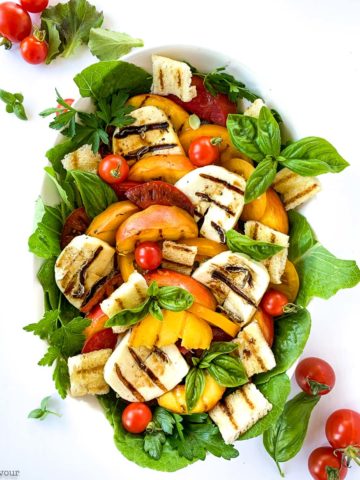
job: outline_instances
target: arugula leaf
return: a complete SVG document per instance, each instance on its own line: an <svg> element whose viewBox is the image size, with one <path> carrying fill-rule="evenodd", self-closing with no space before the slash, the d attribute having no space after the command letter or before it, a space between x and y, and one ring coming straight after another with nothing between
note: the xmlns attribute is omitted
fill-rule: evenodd
<svg viewBox="0 0 360 480"><path fill-rule="evenodd" d="M237 439L240 440L245 440L256 437L262 434L275 423L283 411L286 401L291 389L291 384L287 375L284 373L270 378L268 382L258 385L257 387L267 400L272 404L272 408L270 412L268 412L266 416L259 420L248 430Z"/></svg>
<svg viewBox="0 0 360 480"><path fill-rule="evenodd" d="M226 242L228 247L231 251L236 252L244 253L248 255L255 260L260 261L264 260L276 254L281 251L284 247L274 244L251 239L251 238L246 235L241 234L234 230L230 230L226 232Z"/></svg>
<svg viewBox="0 0 360 480"><path fill-rule="evenodd" d="M258 121L258 133L257 142L259 146L261 151L266 155L270 155L276 157L279 155L281 146L281 135L279 126L272 113L271 110L264 106L260 110Z"/></svg>
<svg viewBox="0 0 360 480"><path fill-rule="evenodd" d="M317 137L306 137L287 146L281 153L281 157L285 158L280 162L293 171L303 176L312 176L330 172L333 173L339 173L347 167L349 163L343 159L334 147L327 140Z"/></svg>
<svg viewBox="0 0 360 480"><path fill-rule="evenodd" d="M35 232L29 237L28 243L29 251L40 257L47 259L60 254L60 242L59 240L63 224L63 218L59 206L55 207L52 207L44 205L44 214L41 221L37 225Z"/></svg>
<svg viewBox="0 0 360 480"><path fill-rule="evenodd" d="M61 3L47 8L41 13L42 27L47 26L46 30L48 34L47 39L50 47L51 55L47 59L48 64L54 59L59 56L66 58L73 54L76 49L83 44L87 44L89 40L89 36L91 28L101 27L103 20L103 16L102 12L98 12L95 7L85 0L70 0L66 3ZM59 35L56 35L54 31L54 25L56 26Z"/></svg>
<svg viewBox="0 0 360 480"><path fill-rule="evenodd" d="M275 330L274 339L274 343L272 347L276 362L276 366L271 370L267 372L255 375L253 381L257 384L263 384L273 377L279 374L287 371L301 354L309 337L311 326L311 318L309 312L305 309L296 312L278 317L274 325Z"/></svg>
<svg viewBox="0 0 360 480"><path fill-rule="evenodd" d="M246 187L244 199L245 203L246 204L256 199L262 194L270 187L274 180L277 172L277 162L272 156L268 156L260 162L256 168L252 173L246 183Z"/></svg>
<svg viewBox="0 0 360 480"><path fill-rule="evenodd" d="M220 67L205 75L196 72L196 75L200 76L204 76L204 87L214 96L219 93L227 95L230 101L236 103L240 99L245 98L251 102L260 97L251 91L245 86L245 84L235 79L235 77L225 71L225 67Z"/></svg>
<svg viewBox="0 0 360 480"><path fill-rule="evenodd" d="M19 119L24 120L28 120L23 104L24 98L22 94L18 93L14 94L4 90L0 89L0 98L6 105L6 113L14 113Z"/></svg>
<svg viewBox="0 0 360 480"><path fill-rule="evenodd" d="M108 61L101 62L91 65L75 76L74 81L78 87L81 97L91 97L95 99L106 98L111 97L115 92L124 91L129 95L133 95L150 91L152 81L152 77L143 69L133 64L121 61Z"/></svg>
<svg viewBox="0 0 360 480"><path fill-rule="evenodd" d="M205 375L202 369L196 368L192 368L187 375L185 380L185 384L186 400L187 409L190 413L193 410L204 391L205 387Z"/></svg>
<svg viewBox="0 0 360 480"><path fill-rule="evenodd" d="M275 423L264 433L263 442L266 450L276 463L281 473L279 462L284 462L289 460L295 456L300 450L303 444L306 434L310 417L313 410L320 399L320 396L313 396L302 392L286 403L284 410Z"/></svg>
<svg viewBox="0 0 360 480"><path fill-rule="evenodd" d="M143 40L136 38L134 38L127 34L100 28L91 28L88 45L92 54L102 61L109 60L116 60L122 56L130 52L132 48L145 46Z"/></svg>
<svg viewBox="0 0 360 480"><path fill-rule="evenodd" d="M352 288L360 282L360 270L355 261L338 259L326 249L317 241L309 224L303 215L296 211L292 210L289 212L290 228L290 238L289 259L293 262L300 277L300 288L297 299L299 305L306 306L313 297L319 297L327 300L341 289L348 288Z"/></svg>
<svg viewBox="0 0 360 480"><path fill-rule="evenodd" d="M264 159L265 156L258 145L256 139L258 134L257 119L252 117L238 114L230 114L227 118L227 128L233 145L241 152L250 158L258 162Z"/></svg>

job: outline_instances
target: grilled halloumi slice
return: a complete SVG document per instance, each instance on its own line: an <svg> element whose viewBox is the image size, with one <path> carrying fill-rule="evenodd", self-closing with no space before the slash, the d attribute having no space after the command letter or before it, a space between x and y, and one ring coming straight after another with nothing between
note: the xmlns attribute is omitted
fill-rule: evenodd
<svg viewBox="0 0 360 480"><path fill-rule="evenodd" d="M115 249L111 247L105 242L99 239L85 235L81 235L75 237L63 250L56 261L55 268L55 280L60 290L65 296L70 303L79 309L86 301L94 286L101 280L112 272L114 265L114 261Z"/></svg>
<svg viewBox="0 0 360 480"><path fill-rule="evenodd" d="M170 269L187 275L191 274L198 248L195 246L191 246L178 243L171 241L164 241L162 248L162 253L163 259L162 264L162 268Z"/></svg>
<svg viewBox="0 0 360 480"><path fill-rule="evenodd" d="M307 201L313 197L322 189L319 180L315 177L303 177L287 168L283 168L277 173L272 186L281 196L286 210L293 209Z"/></svg>
<svg viewBox="0 0 360 480"><path fill-rule="evenodd" d="M272 408L272 405L256 387L253 383L248 383L226 397L215 406L209 413L210 417L218 427L225 443L230 444L234 442L238 437L250 428L259 420L265 416Z"/></svg>
<svg viewBox="0 0 360 480"><path fill-rule="evenodd" d="M174 388L185 376L190 368L178 349L175 345L169 345L161 348L155 347L151 349L144 347L129 347L130 333L127 333L110 357L105 366L104 374L105 380L115 391L122 399L132 402L137 401L143 402L151 400Z"/></svg>
<svg viewBox="0 0 360 480"><path fill-rule="evenodd" d="M101 395L109 393L109 387L104 378L104 367L112 352L112 349L103 349L75 356L68 359L68 365L70 380L70 394L75 397L89 394L96 395Z"/></svg>
<svg viewBox="0 0 360 480"><path fill-rule="evenodd" d="M103 312L110 318L124 309L137 307L147 299L147 292L148 286L144 277L139 273L135 271L129 276L128 280L119 287L106 299L101 302L100 306ZM115 333L121 333L127 330L129 328L120 326L112 328Z"/></svg>
<svg viewBox="0 0 360 480"><path fill-rule="evenodd" d="M211 290L221 307L231 318L242 326L248 323L256 311L257 307L269 284L269 275L265 267L260 263L252 260L246 255L229 251L225 251L206 261L199 266L194 272L192 277L205 285Z"/></svg>
<svg viewBox="0 0 360 480"><path fill-rule="evenodd" d="M234 227L240 217L244 204L244 194L246 183L242 176L233 173L220 166L211 165L198 168L187 174L174 185L178 188L191 200L195 207L195 218L199 221L203 221L200 232L204 237L218 242L225 243L225 232Z"/></svg>
<svg viewBox="0 0 360 480"><path fill-rule="evenodd" d="M152 93L160 95L167 95L172 94L178 97L184 102L188 102L194 98L197 94L196 86L191 86L192 76L191 68L187 63L175 60L165 57L157 55L152 55L153 77Z"/></svg>
<svg viewBox="0 0 360 480"><path fill-rule="evenodd" d="M283 275L285 268L288 254L289 240L289 236L273 229L256 221L247 221L245 224L245 234L253 239L282 246L284 248L276 254L262 261L262 262L267 268L270 275L270 282L274 284L280 284L282 275Z"/></svg>
<svg viewBox="0 0 360 480"><path fill-rule="evenodd" d="M244 112L244 115L252 117L257 118L259 117L261 108L266 105L261 98L257 98Z"/></svg>
<svg viewBox="0 0 360 480"><path fill-rule="evenodd" d="M121 155L127 160L130 165L144 157L160 154L184 154L184 151L171 122L165 113L157 107L151 106L145 106L132 111L131 116L136 119L133 124L116 129L113 136L113 153Z"/></svg>
<svg viewBox="0 0 360 480"><path fill-rule="evenodd" d="M78 149L68 154L63 158L62 163L63 167L67 170L80 170L92 173L97 174L98 168L101 158L100 154L96 153L92 151L91 145L85 144Z"/></svg>
<svg viewBox="0 0 360 480"><path fill-rule="evenodd" d="M253 321L240 331L234 342L239 345L238 352L246 371L248 377L251 377L256 374L268 371L275 367L276 363L274 355L265 338L259 325L256 321Z"/></svg>

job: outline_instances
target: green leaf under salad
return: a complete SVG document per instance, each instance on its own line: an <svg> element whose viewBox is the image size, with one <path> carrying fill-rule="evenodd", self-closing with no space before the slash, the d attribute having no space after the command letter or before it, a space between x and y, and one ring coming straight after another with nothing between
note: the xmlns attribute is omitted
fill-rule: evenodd
<svg viewBox="0 0 360 480"><path fill-rule="evenodd" d="M48 259L59 255L61 250L60 247L60 236L63 224L63 216L59 207L44 206L44 214L40 222L37 224L35 232L29 237L28 243L29 251L42 258Z"/></svg>
<svg viewBox="0 0 360 480"><path fill-rule="evenodd" d="M91 28L88 45L92 54L102 61L111 60L116 60L122 56L130 52L132 48L145 46L143 40L136 38L134 38L127 34L100 28Z"/></svg>
<svg viewBox="0 0 360 480"><path fill-rule="evenodd" d="M274 244L266 242L255 240L251 238L232 229L226 232L226 242L229 249L234 252L244 253L244 254L248 255L255 260L260 261L264 260L276 254L281 251L284 247Z"/></svg>

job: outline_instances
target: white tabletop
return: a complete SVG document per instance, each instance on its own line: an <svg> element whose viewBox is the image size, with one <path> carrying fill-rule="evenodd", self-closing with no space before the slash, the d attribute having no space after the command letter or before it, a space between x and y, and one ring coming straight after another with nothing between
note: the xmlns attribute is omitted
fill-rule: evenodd
<svg viewBox="0 0 360 480"><path fill-rule="evenodd" d="M114 446L110 427L100 411L87 401L71 400L61 401L55 392L50 369L35 366L44 349L42 342L21 330L22 325L37 321L41 312L38 306L39 287L34 285L33 258L27 251L27 237L32 230L34 202L41 188L44 153L52 144L55 134L47 128L47 121L40 118L37 113L54 104L54 87L58 88L65 98L78 95L72 77L95 59L85 49L66 60L59 60L48 66L32 66L24 63L15 48L13 52L0 51L0 89L23 92L30 122L23 122L4 112L4 105L0 103L1 215L1 320L0 351L1 379L0 470L19 470L23 480L108 479L136 480L199 478L204 475L210 480L228 477L271 480L279 478L275 466L264 450L260 439L239 443L240 457L230 462L212 457L185 470L170 475L140 469L124 459ZM236 58L267 80L277 97L291 114L291 122L301 134L323 136L333 143L352 166L339 175L327 175L322 178L323 192L305 210L323 245L340 257L360 260L359 242L360 172L359 150L360 132L359 116L360 54L359 22L360 4L355 0L268 0L205 2L160 0L129 2L94 0L95 5L104 10L106 26L143 38L147 46L178 43L195 44L222 51ZM321 400L311 420L308 435L303 448L297 457L284 466L288 480L308 479L307 458L313 448L325 444L324 423L330 412L341 407L360 409L360 394L358 377L360 324L358 312L360 289L341 291L329 301L316 300L311 303L313 329L303 356L318 356L328 360L337 372L337 383L332 393ZM49 417L43 422L27 420L27 413L38 405L42 397L50 394L54 397L53 406L63 414L61 418ZM349 480L359 478L355 468L348 475ZM299 389L293 384L292 396Z"/></svg>

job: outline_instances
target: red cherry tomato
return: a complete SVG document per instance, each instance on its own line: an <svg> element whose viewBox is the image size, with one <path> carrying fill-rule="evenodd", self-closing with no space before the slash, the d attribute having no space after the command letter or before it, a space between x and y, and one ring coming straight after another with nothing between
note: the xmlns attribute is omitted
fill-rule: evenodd
<svg viewBox="0 0 360 480"><path fill-rule="evenodd" d="M25 61L31 64L38 64L43 63L46 59L48 51L48 46L47 42L39 39L35 36L31 35L22 40L20 46L21 55Z"/></svg>
<svg viewBox="0 0 360 480"><path fill-rule="evenodd" d="M114 349L116 345L117 341L117 334L113 333L112 328L106 328L93 334L85 343L82 349L82 353L87 353L98 350L107 349Z"/></svg>
<svg viewBox="0 0 360 480"><path fill-rule="evenodd" d="M219 149L216 142L219 142L218 138L212 138L208 136L200 136L191 142L188 153L190 161L195 165L199 167L207 165L212 164L218 160L220 155Z"/></svg>
<svg viewBox="0 0 360 480"><path fill-rule="evenodd" d="M341 455L334 453L334 450L330 447L321 447L314 450L310 455L308 461L308 465L309 471L314 480L327 480L332 478L336 478L336 476L334 477L329 476L331 469L337 469L339 474L339 479L342 480L346 477L348 468L342 464Z"/></svg>
<svg viewBox="0 0 360 480"><path fill-rule="evenodd" d="M122 425L128 432L136 434L143 432L152 419L152 413L149 407L144 403L139 402L130 403L123 411L122 416Z"/></svg>
<svg viewBox="0 0 360 480"><path fill-rule="evenodd" d="M127 178L129 171L129 167L126 161L122 156L118 155L110 154L102 159L99 165L99 174L102 179L106 182L110 184L114 184L122 182Z"/></svg>
<svg viewBox="0 0 360 480"><path fill-rule="evenodd" d="M57 117L60 113L64 113L68 111L63 105L59 104L57 104L57 108L64 110L61 112L56 112ZM68 99L64 99L65 103L70 106L74 103L74 99L70 98L66 98Z"/></svg>
<svg viewBox="0 0 360 480"><path fill-rule="evenodd" d="M327 420L325 429L327 438L332 447L337 448L346 448L349 446L355 446L360 448L360 413L349 409L339 409L332 413Z"/></svg>
<svg viewBox="0 0 360 480"><path fill-rule="evenodd" d="M275 316L275 317L284 314L283 307L289 303L287 296L283 293L279 291L273 289L269 289L265 294L262 299L260 304L262 308L268 315Z"/></svg>
<svg viewBox="0 0 360 480"><path fill-rule="evenodd" d="M323 395L328 394L334 386L336 377L333 369L329 363L317 357L310 357L300 361L297 367L295 373L296 380L299 386L302 390L310 395L314 394L314 395L318 394ZM325 385L322 389L321 385Z"/></svg>
<svg viewBox="0 0 360 480"><path fill-rule="evenodd" d="M24 9L29 12L33 13L37 13L41 12L48 6L49 0L21 0L21 4Z"/></svg>
<svg viewBox="0 0 360 480"><path fill-rule="evenodd" d="M135 250L135 258L137 265L141 268L145 270L153 270L159 267L161 263L162 259L162 252L160 247L157 242L147 241L138 245Z"/></svg>
<svg viewBox="0 0 360 480"><path fill-rule="evenodd" d="M13 2L5 2L0 4L0 35L12 42L19 42L31 34L32 24L29 14L19 5Z"/></svg>

